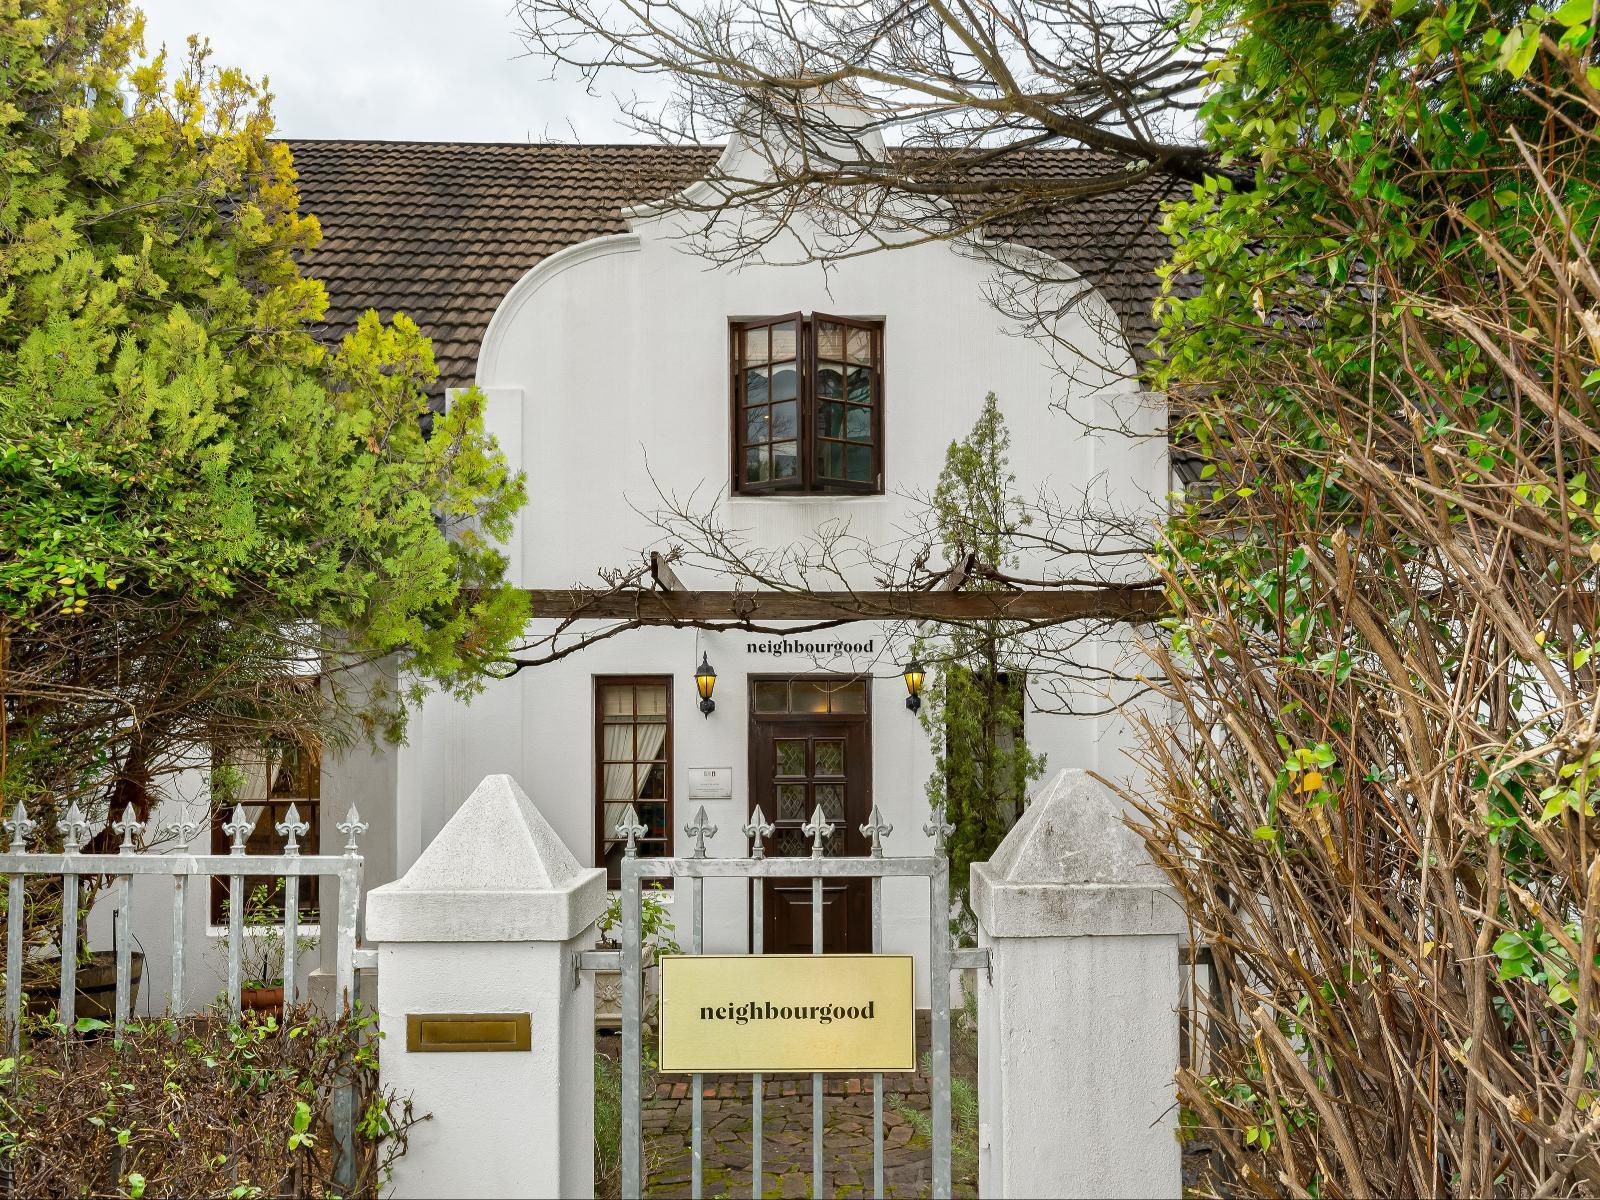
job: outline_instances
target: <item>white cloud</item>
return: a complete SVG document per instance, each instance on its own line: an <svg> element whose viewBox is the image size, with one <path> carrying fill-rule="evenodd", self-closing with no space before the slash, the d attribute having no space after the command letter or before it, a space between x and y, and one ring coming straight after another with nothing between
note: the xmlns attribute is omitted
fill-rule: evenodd
<svg viewBox="0 0 1600 1200"><path fill-rule="evenodd" d="M509 0L144 0L147 50L152 54L163 41L177 55L191 32L210 39L216 64L240 67L253 77L270 79L279 133L284 137L492 141L625 141L638 139L617 122L617 105L607 96L590 97L570 76L552 82L549 64L526 56Z"/></svg>

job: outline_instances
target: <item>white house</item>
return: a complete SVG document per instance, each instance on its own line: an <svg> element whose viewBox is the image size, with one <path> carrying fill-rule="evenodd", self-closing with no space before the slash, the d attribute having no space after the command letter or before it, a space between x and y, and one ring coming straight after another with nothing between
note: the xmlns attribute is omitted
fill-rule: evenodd
<svg viewBox="0 0 1600 1200"><path fill-rule="evenodd" d="M891 548L940 470L948 443L968 432L988 391L997 394L1013 435L1011 462L1024 495L1092 486L1106 503L1151 511L1170 488L1161 407L1136 391L1131 349L1150 333L1151 266L1161 255L1151 188L1105 196L1016 231L1015 260L1058 273L1077 299L1049 329L1058 345L1030 337L990 303L999 257L943 241L848 259L829 269L756 263L713 269L686 244L670 196L714 167L720 148L294 142L305 206L322 220L326 240L307 265L330 286L333 331L366 308L410 313L435 339L446 393L475 383L488 396L488 421L512 464L527 473L529 500L510 546L512 580L529 588L567 588L666 545L650 516L665 495L690 496L760 548L801 544L827 527ZM643 853L685 850L684 825L702 802L718 831L707 843L713 856L745 855L744 826L755 803L779 826L769 853L801 852L799 826L816 804L843 821L830 852L864 853L858 829L875 803L893 826L890 853L924 850L931 748L906 703L895 627L868 623L797 635L662 627L626 632L563 660L490 683L470 704L435 695L413 717L405 746L316 764L266 764L252 817L293 799L313 822L310 843L333 853L345 840L332 826L353 802L371 826L363 841L369 887L399 877L486 773L513 774L582 862L616 866L619 809L634 803L647 827ZM1125 775L1128 732L1120 717L1065 717L1029 710L1027 737L1051 764ZM924 881L887 881L885 949L923 953L929 919ZM745 881L708 883L707 949L741 951L751 940ZM809 949L809 889L770 884L765 948ZM842 888L827 897L828 949L865 948L863 899ZM1036 151L1029 160L1040 172L1073 173L1088 161L1080 151ZM204 963L218 932L196 912L188 929L190 963ZM693 674L704 658L716 668L715 712L702 716ZM689 589L730 589L733 581L704 568L678 568ZM153 915L134 927L161 938L168 897L135 893ZM188 1004L211 1000L218 981L196 970ZM164 1002L160 970L147 973L141 1010ZM1085 660L1109 662L1124 646L1091 640ZM1058 344L1083 349L1077 371L1062 372ZM204 796L204 770L177 790ZM176 795L156 820L175 820Z"/></svg>

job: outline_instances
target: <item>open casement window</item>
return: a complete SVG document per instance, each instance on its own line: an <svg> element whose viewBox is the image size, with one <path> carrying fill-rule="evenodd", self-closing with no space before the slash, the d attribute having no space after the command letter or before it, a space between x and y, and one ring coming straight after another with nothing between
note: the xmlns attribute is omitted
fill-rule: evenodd
<svg viewBox="0 0 1600 1200"><path fill-rule="evenodd" d="M672 775L671 676L597 677L595 679L595 733L597 849L611 888L618 888L626 841L616 833L629 804L633 806L645 831L637 840L637 853L642 857L671 855L672 843Z"/></svg>
<svg viewBox="0 0 1600 1200"><path fill-rule="evenodd" d="M239 806L251 827L245 838L245 853L251 855L278 856L286 841L276 830L276 825L285 821L292 804L300 821L310 828L297 839L303 854L319 854L321 832L320 759L314 750L292 745L270 744L261 747L213 755L213 773L227 771L228 799L212 813L210 840L212 854L229 854L232 840L222 827L230 821L235 805ZM246 922L275 917L269 924L281 923L284 892L282 877L245 876L243 886ZM319 921L318 876L301 877L298 890L298 920L305 925ZM211 882L210 919L215 926L228 923L228 878L214 875Z"/></svg>
<svg viewBox="0 0 1600 1200"><path fill-rule="evenodd" d="M882 492L883 471L883 322L826 315L793 314L731 323L734 490L745 493L788 492Z"/></svg>

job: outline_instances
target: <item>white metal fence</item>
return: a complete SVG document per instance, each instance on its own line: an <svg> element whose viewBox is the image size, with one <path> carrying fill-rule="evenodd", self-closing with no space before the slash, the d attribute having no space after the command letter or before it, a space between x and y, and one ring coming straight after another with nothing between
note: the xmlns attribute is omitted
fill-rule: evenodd
<svg viewBox="0 0 1600 1200"><path fill-rule="evenodd" d="M59 987L55 1019L70 1033L76 1026L78 988L76 974L81 885L85 878L108 881L115 957L114 1031L120 1036L128 1024L132 999L131 885L134 876L169 877L172 884L171 1005L180 1006L184 995L186 922L190 903L206 904L209 879L225 879L228 887L225 998L235 1019L240 1015L246 878L264 876L283 879L284 1012L295 1005L301 880L325 876L338 880L334 1017L351 1011L356 991L357 926L364 868L356 840L367 829L353 805L337 829L348 837L342 855L303 855L297 840L309 831L292 804L275 830L283 840L281 854L247 854L245 840L255 827L238 805L222 828L232 841L229 854L196 854L189 847L202 828L187 819L166 826L163 832L177 841L169 851L155 854L138 849L145 828L129 806L111 828L123 838L117 854L82 852L92 829L77 806L71 805L59 823L63 852L38 854L27 849L37 827L21 802L1 825L11 841L0 857L0 875L8 878L7 937L3 1018L9 1052L18 1055L23 1021L24 919L31 881L60 880ZM347 1082L340 1085L333 1098L334 1138L339 1149L335 1180L353 1180L354 1092Z"/></svg>

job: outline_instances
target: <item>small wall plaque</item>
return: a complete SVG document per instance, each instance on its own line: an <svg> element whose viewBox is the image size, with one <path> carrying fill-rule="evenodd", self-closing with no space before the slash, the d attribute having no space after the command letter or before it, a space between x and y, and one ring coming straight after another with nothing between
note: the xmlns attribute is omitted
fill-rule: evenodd
<svg viewBox="0 0 1600 1200"><path fill-rule="evenodd" d="M412 1052L464 1052L531 1051L531 1015L527 1013L499 1013L477 1014L455 1013L431 1013L427 1014L407 1014L407 1051Z"/></svg>
<svg viewBox="0 0 1600 1200"><path fill-rule="evenodd" d="M715 800L732 798L732 767L690 767L687 772L689 800Z"/></svg>

